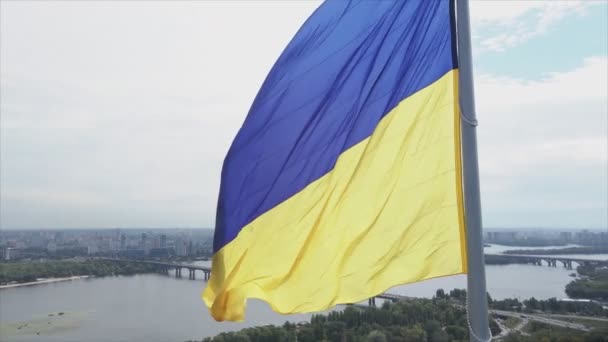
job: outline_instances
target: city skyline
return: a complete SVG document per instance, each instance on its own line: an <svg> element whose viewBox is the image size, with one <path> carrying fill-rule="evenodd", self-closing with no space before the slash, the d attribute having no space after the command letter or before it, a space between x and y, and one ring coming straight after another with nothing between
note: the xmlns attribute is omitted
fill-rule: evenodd
<svg viewBox="0 0 608 342"><path fill-rule="evenodd" d="M0 229L60 229L150 227L213 228L222 160L267 73L291 37L319 2L268 2L248 3L235 6L225 2L141 3L50 2L1 2L0 151ZM606 229L608 225L608 98L608 80L608 28L606 2L540 2L472 2L471 9L477 106L483 219L485 227Z"/></svg>
<svg viewBox="0 0 608 342"><path fill-rule="evenodd" d="M18 231L30 232L43 231L109 231L117 229L127 231L151 231L155 232L160 231L171 231L190 230L199 231L207 230L213 232L215 228L213 227L134 227L118 227L114 226L114 227L43 227L27 227L23 228L3 227L0 231L4 230L13 232ZM488 230L495 231L532 231L536 230L541 231L581 231L585 230L596 231L608 231L608 227L595 227L591 226L587 227L536 227L532 226L524 227L505 227L501 226L491 227L486 227L482 228L486 231Z"/></svg>

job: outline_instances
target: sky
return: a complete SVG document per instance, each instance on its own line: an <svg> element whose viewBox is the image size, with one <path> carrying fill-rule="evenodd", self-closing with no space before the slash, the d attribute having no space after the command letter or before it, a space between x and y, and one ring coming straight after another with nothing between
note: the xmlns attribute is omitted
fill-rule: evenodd
<svg viewBox="0 0 608 342"><path fill-rule="evenodd" d="M222 161L267 73L293 35L320 2L288 1L126 1L0 1L0 229L154 227L213 227ZM483 220L485 227L608 228L608 1L472 1L471 16Z"/></svg>

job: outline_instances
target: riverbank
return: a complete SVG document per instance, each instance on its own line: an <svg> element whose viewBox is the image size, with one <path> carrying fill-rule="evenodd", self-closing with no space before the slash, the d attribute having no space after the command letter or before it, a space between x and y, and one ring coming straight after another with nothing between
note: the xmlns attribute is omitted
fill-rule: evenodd
<svg viewBox="0 0 608 342"><path fill-rule="evenodd" d="M54 283L68 281L90 278L92 276L86 275L82 276L75 276L56 278L42 279L35 281L23 283L15 283L3 285L0 285L0 289L14 288L19 287L38 285Z"/></svg>
<svg viewBox="0 0 608 342"><path fill-rule="evenodd" d="M158 270L156 266L148 264L125 262L116 262L104 260L89 259L79 261L69 260L50 260L38 261L4 262L0 263L0 284L17 284L35 283L41 279L58 279L82 276L93 276L98 277L118 275L129 275L147 273L152 273Z"/></svg>
<svg viewBox="0 0 608 342"><path fill-rule="evenodd" d="M582 277L579 279L574 280L567 285L565 291L570 298L577 298L597 300L602 301L608 301L608 269L602 268L597 268L593 266L586 266L588 267L578 266L577 271Z"/></svg>

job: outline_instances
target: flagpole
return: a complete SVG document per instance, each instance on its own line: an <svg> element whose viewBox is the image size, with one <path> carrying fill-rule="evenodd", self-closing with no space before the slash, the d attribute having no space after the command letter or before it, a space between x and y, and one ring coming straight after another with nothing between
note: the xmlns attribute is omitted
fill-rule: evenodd
<svg viewBox="0 0 608 342"><path fill-rule="evenodd" d="M461 117L461 133L463 178L468 268L467 275L467 309L471 341L488 341L492 338L489 330L488 309L482 238L482 226L476 132L477 123L475 110L470 27L468 0L457 0L456 7L458 58L459 64L459 86Z"/></svg>

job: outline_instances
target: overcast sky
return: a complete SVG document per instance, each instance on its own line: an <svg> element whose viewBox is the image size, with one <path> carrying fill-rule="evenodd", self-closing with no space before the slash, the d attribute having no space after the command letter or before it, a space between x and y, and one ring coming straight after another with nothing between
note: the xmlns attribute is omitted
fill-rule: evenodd
<svg viewBox="0 0 608 342"><path fill-rule="evenodd" d="M182 2L6 1L0 2L0 229L17 228L149 227L213 227L222 160L266 74L292 36L319 3L315 1L186 1ZM471 3L480 158L483 215L485 227L559 227L604 228L608 226L608 2L487 1Z"/></svg>

